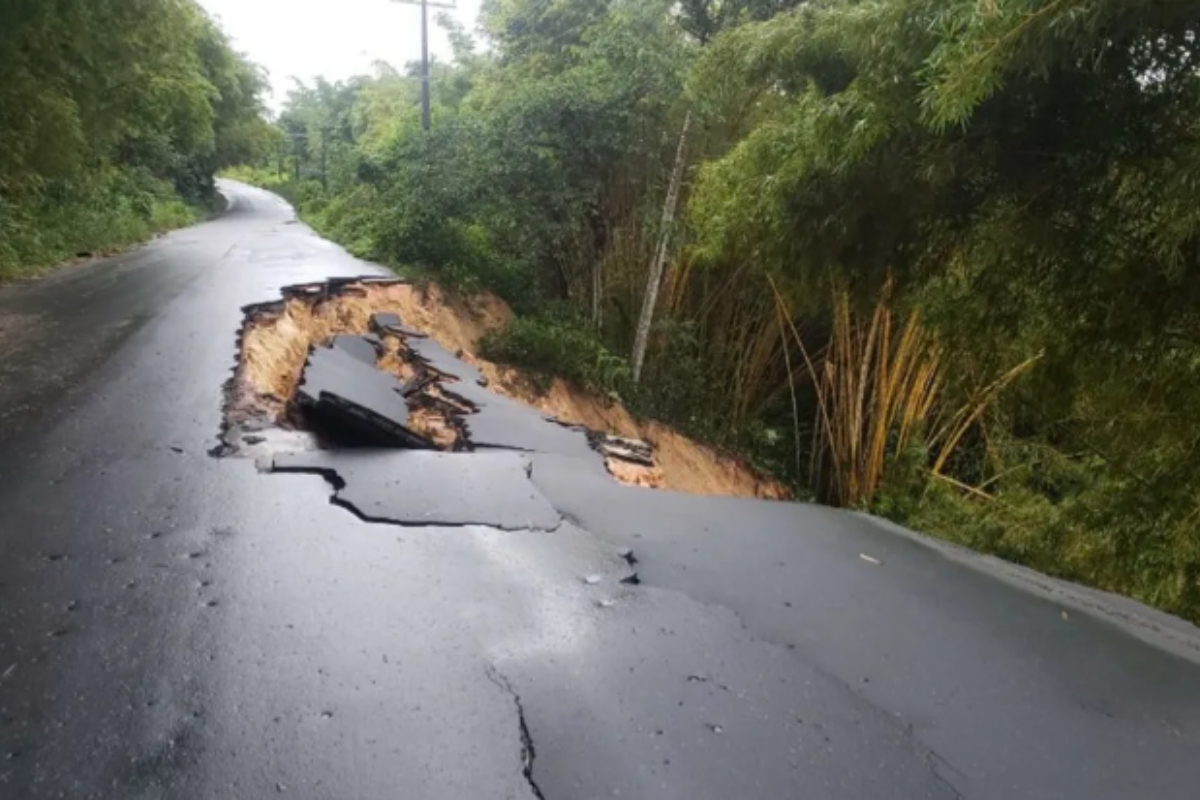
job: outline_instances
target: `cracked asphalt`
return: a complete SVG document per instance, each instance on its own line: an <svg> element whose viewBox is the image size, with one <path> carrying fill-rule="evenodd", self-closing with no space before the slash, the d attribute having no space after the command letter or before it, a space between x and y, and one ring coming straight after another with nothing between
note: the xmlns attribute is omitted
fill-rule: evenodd
<svg viewBox="0 0 1200 800"><path fill-rule="evenodd" d="M272 299L283 285L376 272L297 223L283 201L256 189L225 183L230 211L218 220L166 236L123 257L62 269L40 282L0 289L0 798L550 798L854 798L1195 798L1200 780L1200 635L1193 626L1133 604L936 543L863 516L810 506L676 495L618 486L586 454L534 419L521 454L323 453L282 457L270 475L245 458L212 459L243 305Z"/></svg>

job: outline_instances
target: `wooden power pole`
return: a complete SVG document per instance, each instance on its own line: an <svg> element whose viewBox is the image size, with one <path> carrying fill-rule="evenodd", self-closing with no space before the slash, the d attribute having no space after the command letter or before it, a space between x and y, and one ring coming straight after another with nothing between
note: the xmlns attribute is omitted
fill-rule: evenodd
<svg viewBox="0 0 1200 800"><path fill-rule="evenodd" d="M328 148L329 128L322 128L322 135L321 166L321 179L323 189L328 189Z"/></svg>
<svg viewBox="0 0 1200 800"><path fill-rule="evenodd" d="M302 135L293 132L292 136L293 144L294 166L295 181L299 183L301 175L300 142Z"/></svg>
<svg viewBox="0 0 1200 800"><path fill-rule="evenodd" d="M422 54L421 77L422 128L427 131L431 129L431 107L430 70L428 44L428 8L431 6L435 7L452 9L456 7L455 2L432 2L428 0L397 0L400 2L421 7L421 48Z"/></svg>

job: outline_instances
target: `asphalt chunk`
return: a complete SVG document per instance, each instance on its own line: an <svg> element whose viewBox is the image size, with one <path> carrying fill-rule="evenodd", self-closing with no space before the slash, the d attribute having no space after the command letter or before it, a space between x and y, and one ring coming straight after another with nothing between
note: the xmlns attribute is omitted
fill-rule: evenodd
<svg viewBox="0 0 1200 800"><path fill-rule="evenodd" d="M339 335L332 339L332 348L342 351L365 364L375 367L382 344L378 337L371 335L367 336Z"/></svg>
<svg viewBox="0 0 1200 800"><path fill-rule="evenodd" d="M344 349L316 347L310 355L296 396L302 404L313 407L319 404L323 395L333 393L364 406L383 416L391 417L400 425L407 416L407 407L398 391L401 387L395 378L362 361Z"/></svg>
<svg viewBox="0 0 1200 800"><path fill-rule="evenodd" d="M286 473L312 473L324 475L337 489L333 501L367 521L408 526L457 526L478 525L507 530L556 530L562 519L529 478L529 458L515 453L449 453L409 450L361 450L357 451L333 451L280 455L273 460L272 471Z"/></svg>
<svg viewBox="0 0 1200 800"><path fill-rule="evenodd" d="M429 338L415 340L408 343L411 350L431 367L438 372L452 377L464 382L477 382L482 376L478 369L456 357L434 340Z"/></svg>
<svg viewBox="0 0 1200 800"><path fill-rule="evenodd" d="M297 393L299 402L322 432L336 439L366 446L410 448L428 448L432 446L426 439L406 427L409 416L408 406L401 392L403 387L394 377L377 369L344 349L318 347L312 351Z"/></svg>
<svg viewBox="0 0 1200 800"><path fill-rule="evenodd" d="M583 431L564 427L553 422L522 404L496 395L487 406L464 418L468 439L476 448L504 448L543 453L550 453L590 460L598 470L603 471L603 462L592 449ZM444 387L448 393L454 394L458 385Z"/></svg>
<svg viewBox="0 0 1200 800"><path fill-rule="evenodd" d="M474 412L462 417L469 444L477 448L509 449L532 452L549 453L590 459L602 467L602 461L597 458L584 430L558 424L530 407L484 388L480 383L482 377L477 368L456 357L431 338L408 343L413 353L433 370L456 380L441 382L441 389L446 395L463 400L474 408Z"/></svg>
<svg viewBox="0 0 1200 800"><path fill-rule="evenodd" d="M370 324L373 331L378 334L382 335L390 328L397 328L402 326L402 321L399 315L395 313L376 313L371 317Z"/></svg>

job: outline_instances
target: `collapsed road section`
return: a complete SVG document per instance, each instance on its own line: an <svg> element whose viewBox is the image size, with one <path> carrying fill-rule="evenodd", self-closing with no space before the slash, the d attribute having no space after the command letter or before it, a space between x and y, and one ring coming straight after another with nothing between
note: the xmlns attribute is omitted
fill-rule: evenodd
<svg viewBox="0 0 1200 800"><path fill-rule="evenodd" d="M217 456L240 454L273 457L281 453L370 448L459 452L509 450L570 456L627 484L654 487L659 473L650 444L564 424L516 400L491 390L485 377L461 350L453 354L427 332L407 323L406 316L416 316L422 290L403 280L365 277L286 287L280 300L247 307L238 340L238 363L226 388L226 409Z"/></svg>

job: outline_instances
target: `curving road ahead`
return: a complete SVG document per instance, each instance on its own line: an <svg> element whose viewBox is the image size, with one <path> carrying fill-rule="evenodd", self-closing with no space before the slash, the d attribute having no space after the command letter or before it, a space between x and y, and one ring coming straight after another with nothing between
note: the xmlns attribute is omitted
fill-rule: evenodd
<svg viewBox="0 0 1200 800"><path fill-rule="evenodd" d="M1200 785L1200 636L1191 626L1123 600L1094 593L929 541L871 519L812 506L672 495L616 486L585 457L534 447L522 454L456 457L450 473L418 469L397 477L450 519L464 506L503 516L526 498L550 509L550 523L524 529L450 524L437 527L367 523L329 502L333 489L317 474L261 474L250 459L211 459L243 304L273 299L282 285L375 271L298 224L283 201L258 190L226 183L230 211L218 220L166 236L125 256L60 270L41 282L0 288L0 699L0 798L549 798L824 798L852 800L883 798L1196 798ZM478 470L508 458L520 459L519 491L493 489ZM352 475L356 466L334 452L335 468Z"/></svg>

